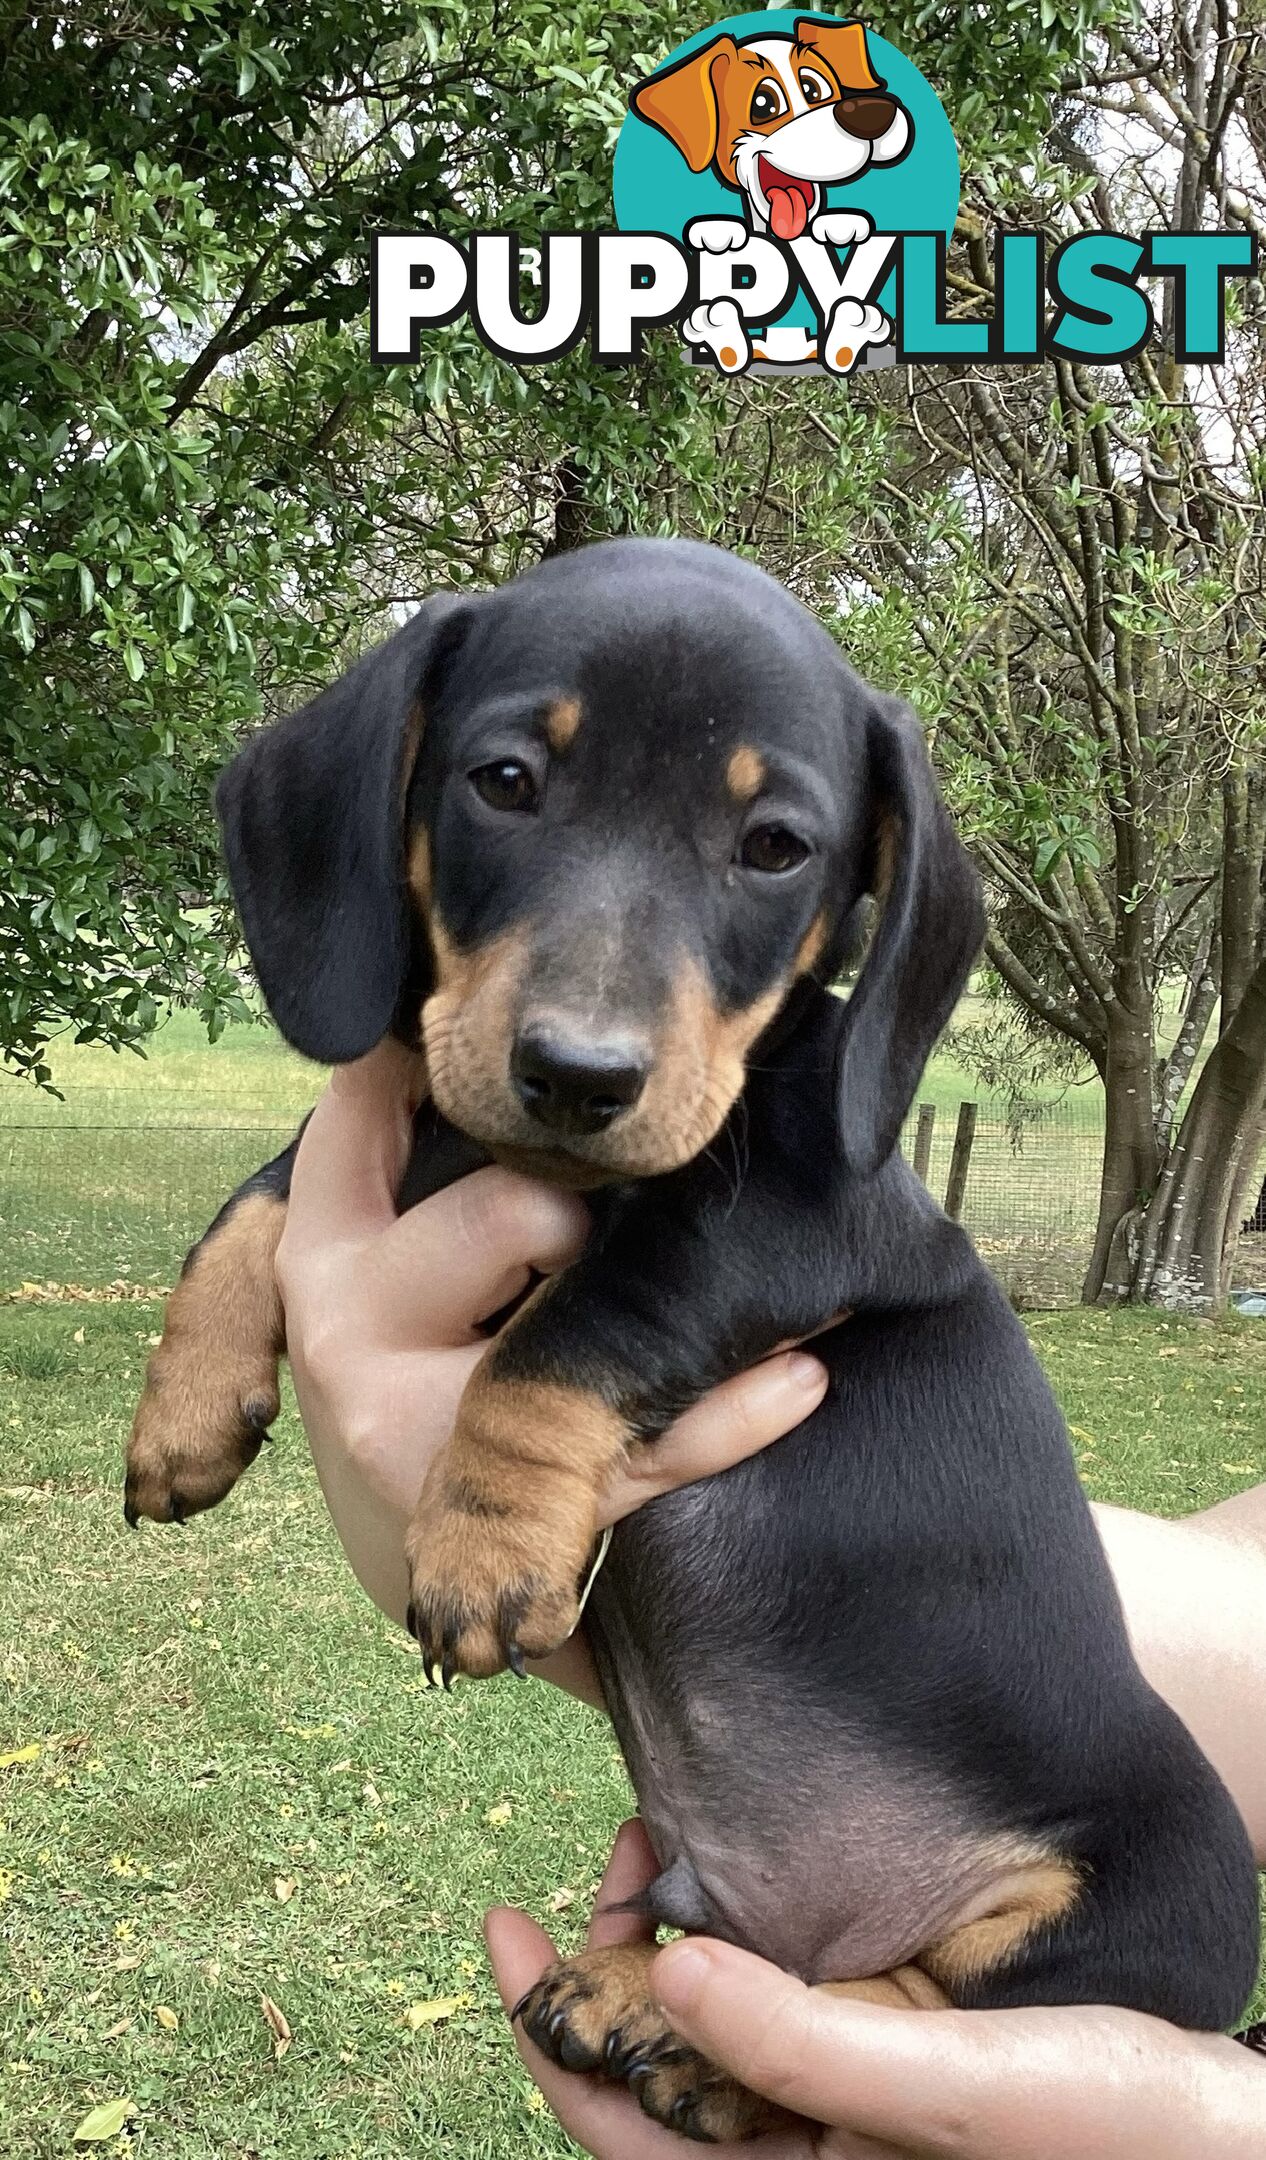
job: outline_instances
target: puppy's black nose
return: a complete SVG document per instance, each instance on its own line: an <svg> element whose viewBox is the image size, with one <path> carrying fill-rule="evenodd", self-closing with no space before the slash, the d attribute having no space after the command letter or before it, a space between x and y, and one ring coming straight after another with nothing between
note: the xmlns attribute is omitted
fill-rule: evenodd
<svg viewBox="0 0 1266 2160"><path fill-rule="evenodd" d="M534 1120L562 1134L590 1135L606 1128L638 1100L650 1071L650 1058L628 1039L599 1042L574 1039L530 1027L518 1036L511 1056L511 1076L519 1098Z"/></svg>
<svg viewBox="0 0 1266 2160"><path fill-rule="evenodd" d="M881 92L852 92L844 95L835 104L834 111L837 124L845 131L862 140L871 141L885 133L895 119L898 108L895 99Z"/></svg>

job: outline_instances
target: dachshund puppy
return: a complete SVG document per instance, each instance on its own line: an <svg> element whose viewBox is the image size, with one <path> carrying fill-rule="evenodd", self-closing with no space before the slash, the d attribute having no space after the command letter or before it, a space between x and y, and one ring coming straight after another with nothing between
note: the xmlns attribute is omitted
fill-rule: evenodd
<svg viewBox="0 0 1266 2160"><path fill-rule="evenodd" d="M971 1246L905 1166L895 1143L926 1058L962 988L984 928L978 883L941 803L913 715L859 679L812 616L754 566L692 542L623 540L561 557L492 594L439 596L311 706L250 742L222 779L219 800L231 873L260 984L286 1038L321 1061L359 1057L390 1031L424 1050L430 1083L402 1205L488 1158L589 1192L595 1231L582 1258L523 1302L473 1377L410 1530L411 1624L429 1667L480 1676L542 1656L570 1633L593 1557L597 1498L613 1467L724 1377L847 1310L816 1344L833 1377L826 1401L792 1437L722 1475L654 1502L618 1527L584 1620L661 1873L645 1902L656 1922L739 1942L821 1986L910 2005L1124 2004L1197 2028L1230 2025L1251 1993L1258 1956L1257 1884L1243 1821L1194 1740L1140 1677L1059 1414L1018 1323ZM131 1437L127 1510L163 1521L215 1504L252 1457L275 1408L282 1319L271 1274L293 1149L245 1185L186 1262ZM770 2109L676 2041L648 1993L649 1949L623 1946L563 1960L519 2007L527 2031L566 2066L629 2080L651 2116L705 2141L756 2134ZM830 993L866 894L880 917L851 999Z"/></svg>

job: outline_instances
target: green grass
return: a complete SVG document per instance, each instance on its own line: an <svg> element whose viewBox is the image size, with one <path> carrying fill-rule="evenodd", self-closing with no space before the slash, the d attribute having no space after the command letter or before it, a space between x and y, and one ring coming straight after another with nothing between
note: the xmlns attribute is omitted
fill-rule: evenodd
<svg viewBox="0 0 1266 2160"><path fill-rule="evenodd" d="M483 1907L498 1897L524 1902L573 1942L628 1791L605 1725L544 1687L504 1681L424 1695L415 1656L362 1599L340 1558L289 1410L271 1447L227 1506L183 1531L128 1533L119 1520L119 1453L158 1307L95 1304L0 1309L4 1458L0 1511L4 1708L0 1754L38 1744L37 1755L0 1771L3 2071L0 2075L0 2149L8 2160L68 2155L73 2128L93 2103L123 2095L136 2102L147 2148L169 2160L388 2160L500 2160L568 2151L517 2068L485 1971L477 1932ZM1144 1315L1073 1312L1035 1320L1033 1336L1071 1419L1087 1480L1097 1495L1182 1513L1266 1476L1266 1333L1244 1322L1200 1327ZM464 2000L447 2022L410 2032L408 2006L450 1995ZM280 2061L260 2005L265 1994L283 2010L294 2039Z"/></svg>

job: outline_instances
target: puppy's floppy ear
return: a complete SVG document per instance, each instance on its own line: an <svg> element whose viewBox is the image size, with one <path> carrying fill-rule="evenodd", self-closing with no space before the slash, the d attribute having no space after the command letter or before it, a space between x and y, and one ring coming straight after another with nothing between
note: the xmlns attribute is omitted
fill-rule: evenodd
<svg viewBox="0 0 1266 2160"><path fill-rule="evenodd" d="M964 986L986 927L979 879L940 799L922 735L914 714L897 700L873 693L867 733L876 841L874 887L884 909L846 1011L836 1072L841 1141L849 1166L863 1176L875 1170L892 1151L927 1059Z"/></svg>
<svg viewBox="0 0 1266 2160"><path fill-rule="evenodd" d="M424 696L440 660L458 642L475 602L450 593L430 598L410 621L305 707L250 740L220 778L216 798L232 886L257 976L278 1027L295 1048L321 1062L343 1062L365 1054L390 1028L410 957L411 934L404 864L404 802L423 721Z"/></svg>
<svg viewBox="0 0 1266 2160"><path fill-rule="evenodd" d="M884 87L872 68L863 24L855 20L826 23L802 17L796 21L794 34L797 42L818 52L830 67L842 89L868 91Z"/></svg>
<svg viewBox="0 0 1266 2160"><path fill-rule="evenodd" d="M717 152L719 136L719 97L726 76L739 51L733 37L725 33L707 45L692 52L675 65L637 83L630 97L631 110L665 134L680 152L692 172L703 172L712 162Z"/></svg>

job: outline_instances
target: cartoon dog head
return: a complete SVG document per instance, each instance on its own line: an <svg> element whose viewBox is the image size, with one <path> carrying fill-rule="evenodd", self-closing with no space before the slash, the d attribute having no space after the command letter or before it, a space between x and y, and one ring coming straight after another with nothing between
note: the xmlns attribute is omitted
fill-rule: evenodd
<svg viewBox="0 0 1266 2160"><path fill-rule="evenodd" d="M752 207L754 224L787 241L799 238L822 205L825 186L855 179L873 163L892 164L906 155L913 137L910 117L873 71L861 22L823 22L800 18L792 34L758 35L738 42L727 33L637 85L630 100L633 111L668 136L696 174L711 166L725 183L741 192Z"/></svg>

